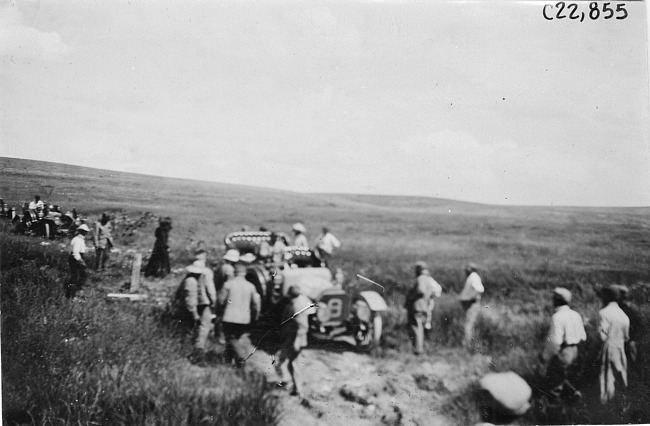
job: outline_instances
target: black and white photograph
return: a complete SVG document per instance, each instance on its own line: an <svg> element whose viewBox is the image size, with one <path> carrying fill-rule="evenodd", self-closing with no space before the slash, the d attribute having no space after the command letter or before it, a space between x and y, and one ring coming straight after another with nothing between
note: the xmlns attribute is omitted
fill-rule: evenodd
<svg viewBox="0 0 650 426"><path fill-rule="evenodd" d="M268 0L113 0L0 0L0 340L2 425L227 425L328 426L649 424L650 417L650 110L648 6L645 1L467 0Z"/></svg>

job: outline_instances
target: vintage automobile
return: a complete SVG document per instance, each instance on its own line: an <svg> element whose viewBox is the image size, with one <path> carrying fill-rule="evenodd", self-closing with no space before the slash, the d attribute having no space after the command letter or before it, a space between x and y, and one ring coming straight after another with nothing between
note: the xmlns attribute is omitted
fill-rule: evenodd
<svg viewBox="0 0 650 426"><path fill-rule="evenodd" d="M345 290L334 284L331 269L321 265L310 250L289 246L285 247L283 263L279 265L259 260L255 255L259 253L260 245L271 240L271 232L236 232L227 235L224 241L227 249L238 249L243 258L248 258L252 260L247 267L246 278L255 285L262 299L262 319L269 322L279 324L282 305L290 287L296 285L313 303L314 307L308 310L310 328L309 333L310 341L342 341L354 345L360 350L365 351L370 349L380 341L382 333L382 312L387 310L386 302L381 295L374 291L365 291Z"/></svg>

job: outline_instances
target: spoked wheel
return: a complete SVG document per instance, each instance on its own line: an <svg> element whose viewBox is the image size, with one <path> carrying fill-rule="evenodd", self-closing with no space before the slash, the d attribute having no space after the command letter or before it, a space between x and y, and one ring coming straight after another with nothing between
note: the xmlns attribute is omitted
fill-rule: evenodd
<svg viewBox="0 0 650 426"><path fill-rule="evenodd" d="M379 345L381 338L383 327L383 322L381 316L377 313L372 313L365 302L356 302L360 303L362 308L366 308L370 317L368 321L358 317L358 329L354 335L358 350L365 352L370 351L375 345Z"/></svg>

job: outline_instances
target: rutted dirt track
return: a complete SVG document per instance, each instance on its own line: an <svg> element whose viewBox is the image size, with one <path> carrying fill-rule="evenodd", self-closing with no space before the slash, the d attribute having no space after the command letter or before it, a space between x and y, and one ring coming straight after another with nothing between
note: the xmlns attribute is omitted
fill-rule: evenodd
<svg viewBox="0 0 650 426"><path fill-rule="evenodd" d="M472 380L477 378L480 371L468 372L467 365L483 365L486 369L490 359L480 357L471 359L450 350L441 351L434 357L411 358L406 361L373 358L367 355L346 351L342 352L325 349L305 349L298 359L299 380L302 385L300 397L293 397L281 390L283 404L281 426L345 424L350 425L450 425L455 423L441 413L441 407L451 395L464 387ZM269 355L259 352L252 365L265 372L269 380L275 380Z"/></svg>
<svg viewBox="0 0 650 426"><path fill-rule="evenodd" d="M303 350L297 361L297 369L301 396L292 396L284 389L274 390L282 402L282 413L280 426L323 425L341 424L350 425L452 425L456 423L443 412L442 407L449 399L463 390L471 381L476 380L489 369L490 357L466 354L460 349L439 348L434 355L415 357L407 353L401 358L378 358L350 350L350 346L340 343L335 345L325 344ZM256 370L264 374L268 382L276 384L279 380L273 364L273 358L266 350L264 342L272 338L267 337L246 363L246 368ZM200 367L191 367L189 375L199 377L206 375ZM214 344L212 349L218 353L223 352L224 346ZM177 281L169 280L170 286Z"/></svg>

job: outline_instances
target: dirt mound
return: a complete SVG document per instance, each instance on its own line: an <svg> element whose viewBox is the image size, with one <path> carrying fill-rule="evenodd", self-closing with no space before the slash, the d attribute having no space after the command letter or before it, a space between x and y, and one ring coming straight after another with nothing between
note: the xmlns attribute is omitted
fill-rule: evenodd
<svg viewBox="0 0 650 426"><path fill-rule="evenodd" d="M326 349L306 349L298 359L299 380L302 385L300 397L283 397L283 416L280 426L335 424L358 425L400 425L405 424L449 425L457 423L441 413L441 408L448 398L460 391L479 376L482 369L487 369L488 359L479 356L467 357L446 351L426 359L410 357L404 360L392 360L372 358L367 355L347 351L333 352ZM467 366L483 365L476 371L470 371Z"/></svg>

